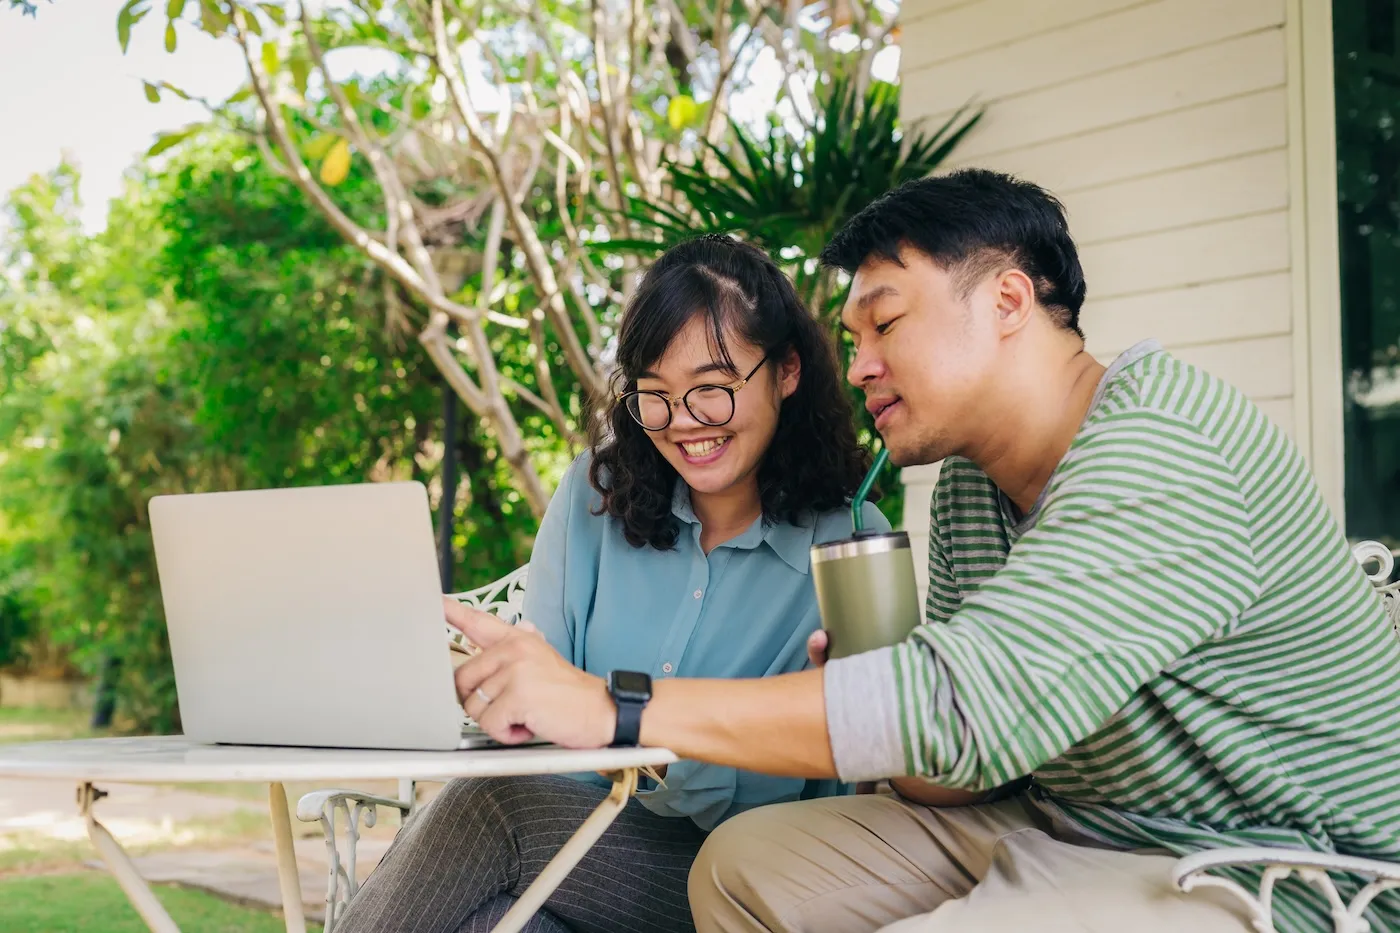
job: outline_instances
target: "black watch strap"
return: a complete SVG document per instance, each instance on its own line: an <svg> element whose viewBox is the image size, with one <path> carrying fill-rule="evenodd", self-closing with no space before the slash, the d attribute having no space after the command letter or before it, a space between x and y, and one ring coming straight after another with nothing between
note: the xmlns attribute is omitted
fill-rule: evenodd
<svg viewBox="0 0 1400 933"><path fill-rule="evenodd" d="M636 746L639 742L642 713L646 704L632 700L620 699L614 695L614 700L617 707L617 719L614 739L611 747L629 747Z"/></svg>
<svg viewBox="0 0 1400 933"><path fill-rule="evenodd" d="M652 694L651 676L641 672L627 671L613 671L608 678L608 689L617 709L613 747L631 747L639 744L642 713Z"/></svg>

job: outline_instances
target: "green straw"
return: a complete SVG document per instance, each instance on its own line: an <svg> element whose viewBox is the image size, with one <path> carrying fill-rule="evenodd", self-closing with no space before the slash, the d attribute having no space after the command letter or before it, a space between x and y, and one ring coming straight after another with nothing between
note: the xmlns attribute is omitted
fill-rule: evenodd
<svg viewBox="0 0 1400 933"><path fill-rule="evenodd" d="M863 505L877 477L886 464L889 458L889 452L887 448L882 448L877 455L872 466L860 485L852 502L852 522L854 534L858 535L864 530L863 521Z"/></svg>

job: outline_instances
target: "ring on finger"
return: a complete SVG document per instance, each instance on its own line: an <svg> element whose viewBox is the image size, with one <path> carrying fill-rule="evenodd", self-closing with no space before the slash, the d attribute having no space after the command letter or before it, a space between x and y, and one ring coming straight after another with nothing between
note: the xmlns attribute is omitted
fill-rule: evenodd
<svg viewBox="0 0 1400 933"><path fill-rule="evenodd" d="M494 700L479 687L474 690L474 692L476 697L481 700L484 704L488 705Z"/></svg>

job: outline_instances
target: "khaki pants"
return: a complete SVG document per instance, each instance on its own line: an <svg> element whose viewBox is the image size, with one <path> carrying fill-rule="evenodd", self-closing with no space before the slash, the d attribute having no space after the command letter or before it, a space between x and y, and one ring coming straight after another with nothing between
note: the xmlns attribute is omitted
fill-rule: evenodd
<svg viewBox="0 0 1400 933"><path fill-rule="evenodd" d="M1245 913L1223 892L1212 890L1181 894L1171 882L1172 856L1108 851L1056 838L1044 817L1020 799L968 807L930 808L913 805L889 794L822 799L764 807L729 820L709 837L692 869L688 888L698 933L769 931L789 933L857 933L880 930L890 933L1170 933L1251 933Z"/></svg>

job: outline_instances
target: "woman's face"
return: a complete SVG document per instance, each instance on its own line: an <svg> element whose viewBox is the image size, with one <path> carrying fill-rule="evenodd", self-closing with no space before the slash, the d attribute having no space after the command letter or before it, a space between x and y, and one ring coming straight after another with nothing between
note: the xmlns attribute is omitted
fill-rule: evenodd
<svg viewBox="0 0 1400 933"><path fill-rule="evenodd" d="M764 350L726 332L726 345L737 372L727 367L712 342L710 324L704 315L696 314L676 336L661 359L637 379L637 389L663 392L678 400L697 385L734 385L758 367L746 384L734 392L733 417L724 425L712 426L696 419L684 404L677 403L672 411L670 424L663 430L646 433L693 491L708 494L720 493L752 480L776 431L781 402L796 390L800 376L800 360L793 351L783 360L759 366ZM704 403L691 398L698 411L705 415ZM723 393L706 393L724 403Z"/></svg>

